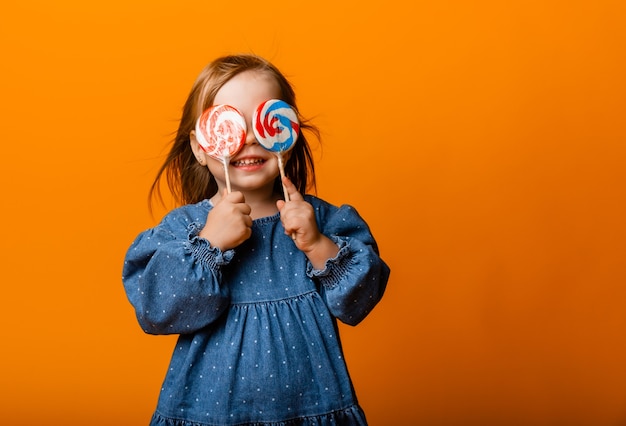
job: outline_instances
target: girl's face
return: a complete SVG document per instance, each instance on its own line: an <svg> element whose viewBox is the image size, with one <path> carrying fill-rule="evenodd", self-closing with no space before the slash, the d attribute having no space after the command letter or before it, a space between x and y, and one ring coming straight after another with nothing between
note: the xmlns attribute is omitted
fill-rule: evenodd
<svg viewBox="0 0 626 426"><path fill-rule="evenodd" d="M258 142L252 130L252 120L255 109L264 101L281 97L280 87L275 79L271 74L260 71L244 71L226 82L217 93L213 105L225 104L236 108L243 114L247 125L247 137L243 148L229 161L229 175L232 190L247 193L265 191L272 191L275 180L279 174L278 160L275 154L264 149ZM218 194L221 194L226 186L224 167L221 162L207 155L200 147L195 137L195 132L191 132L191 146L197 158L202 159L216 180L218 187Z"/></svg>

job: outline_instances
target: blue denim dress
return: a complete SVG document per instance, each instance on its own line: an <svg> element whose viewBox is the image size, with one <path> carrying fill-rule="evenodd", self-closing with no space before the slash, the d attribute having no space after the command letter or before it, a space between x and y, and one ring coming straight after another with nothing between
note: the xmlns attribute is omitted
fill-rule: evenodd
<svg viewBox="0 0 626 426"><path fill-rule="evenodd" d="M128 298L144 331L150 334L179 334L151 424L162 426L253 425L366 425L365 416L358 403L343 356L336 319L353 326L365 318L383 296L390 270L379 256L377 245L367 225L351 206L336 207L316 197L306 195L306 200L313 206L320 231L335 241L340 249L336 257L328 260L323 270L316 270L284 231L279 214L254 220L251 237L235 249L222 252L198 235L212 206L208 200L173 210L155 227L140 234L127 251L123 273L123 281Z"/></svg>

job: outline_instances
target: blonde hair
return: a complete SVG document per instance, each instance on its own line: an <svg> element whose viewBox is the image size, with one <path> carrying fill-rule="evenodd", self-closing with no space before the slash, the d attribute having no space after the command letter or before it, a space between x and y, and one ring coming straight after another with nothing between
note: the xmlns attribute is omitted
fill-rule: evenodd
<svg viewBox="0 0 626 426"><path fill-rule="evenodd" d="M224 84L239 73L251 70L269 73L275 78L281 88L281 99L291 105L296 112L300 122L300 133L285 165L285 173L303 195L309 189L315 190L314 164L311 150L303 130L310 132L319 140L320 136L318 129L300 115L296 104L295 93L289 81L273 64L258 56L250 54L238 54L217 58L206 66L199 74L184 105L181 119L170 150L164 162L158 171L149 193L149 198L152 202L156 195L162 203L161 181L164 177L176 203L180 205L195 203L212 197L217 191L217 184L208 169L197 162L190 145L190 133L195 127L196 120L206 108L212 106L217 93ZM276 193L282 193L280 176L275 183Z"/></svg>

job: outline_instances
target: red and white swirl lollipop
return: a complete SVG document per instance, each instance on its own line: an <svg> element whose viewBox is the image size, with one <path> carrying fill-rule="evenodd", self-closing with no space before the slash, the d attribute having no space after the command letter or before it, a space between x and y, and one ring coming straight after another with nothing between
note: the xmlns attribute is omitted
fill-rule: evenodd
<svg viewBox="0 0 626 426"><path fill-rule="evenodd" d="M228 193L231 189L228 169L230 158L237 154L244 144L246 137L246 123L242 114L235 108L228 105L215 105L205 110L196 122L196 138L200 146L209 156L220 161L224 164L225 175Z"/></svg>
<svg viewBox="0 0 626 426"><path fill-rule="evenodd" d="M282 154L287 151L293 148L299 135L300 124L296 112L290 105L283 101L278 99L271 99L264 102L258 106L253 115L253 131L261 146L277 155L281 177L285 177ZM285 200L289 202L289 195L283 186Z"/></svg>

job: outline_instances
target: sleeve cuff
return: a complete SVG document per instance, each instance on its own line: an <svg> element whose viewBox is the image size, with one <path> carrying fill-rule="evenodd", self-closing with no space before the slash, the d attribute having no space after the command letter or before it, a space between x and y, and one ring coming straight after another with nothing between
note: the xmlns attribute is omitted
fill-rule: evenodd
<svg viewBox="0 0 626 426"><path fill-rule="evenodd" d="M218 248L211 246L209 241L197 235L202 228L201 225L197 223L193 223L188 226L188 240L186 243L186 248L197 261L202 265L211 269L216 269L229 263L232 259L234 255L234 250L230 249L223 252Z"/></svg>
<svg viewBox="0 0 626 426"><path fill-rule="evenodd" d="M347 239L335 236L330 236L331 240L339 247L339 251L336 256L327 260L323 269L314 269L313 265L308 261L306 273L311 278L317 278L326 288L331 288L338 284L342 278L349 270L349 265L351 264L350 247L349 243Z"/></svg>

